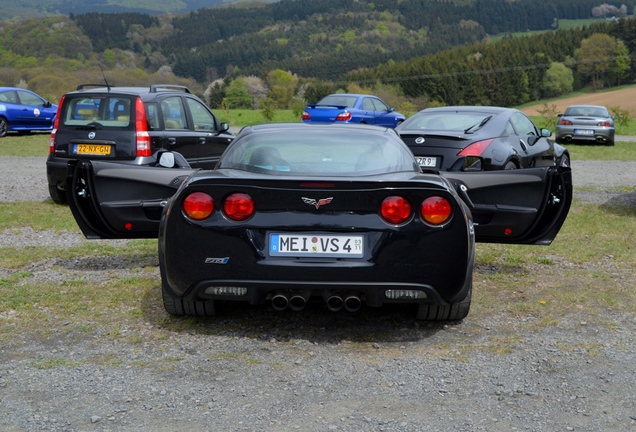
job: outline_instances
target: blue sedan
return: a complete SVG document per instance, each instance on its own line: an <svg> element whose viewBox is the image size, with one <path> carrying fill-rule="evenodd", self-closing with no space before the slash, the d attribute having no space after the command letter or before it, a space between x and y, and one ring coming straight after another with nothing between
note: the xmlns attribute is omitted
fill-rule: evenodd
<svg viewBox="0 0 636 432"><path fill-rule="evenodd" d="M399 124L405 120L405 116L395 111L377 97L372 95L356 94L332 94L324 98L317 103L307 105L302 115L302 121L306 123L351 123L368 124L394 128Z"/></svg>
<svg viewBox="0 0 636 432"><path fill-rule="evenodd" d="M0 138L6 136L7 132L12 131L27 133L33 131L43 131L52 130L57 110L57 106L31 91L19 88L5 87L0 87Z"/></svg>

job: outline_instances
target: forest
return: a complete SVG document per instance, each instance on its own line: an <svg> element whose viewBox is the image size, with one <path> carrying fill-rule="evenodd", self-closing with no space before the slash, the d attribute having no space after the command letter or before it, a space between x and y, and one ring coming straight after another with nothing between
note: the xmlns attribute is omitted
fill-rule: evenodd
<svg viewBox="0 0 636 432"><path fill-rule="evenodd" d="M0 21L0 85L23 85L54 100L81 82L107 81L120 85L143 85L166 81L187 85L206 97L213 108L225 104L257 107L260 101L269 97L279 108L288 108L294 103L314 102L327 92L352 89L387 93L394 99L420 108L428 104L486 104L512 106L567 91L616 85L633 81L636 70L629 66L636 42L633 15L636 0L600 3L596 0L555 0L551 2L491 0L396 0L356 1L328 0L284 0L251 6L207 8L183 14L152 15L138 12L73 14L34 19ZM598 18L590 25L562 30L560 20Z"/></svg>

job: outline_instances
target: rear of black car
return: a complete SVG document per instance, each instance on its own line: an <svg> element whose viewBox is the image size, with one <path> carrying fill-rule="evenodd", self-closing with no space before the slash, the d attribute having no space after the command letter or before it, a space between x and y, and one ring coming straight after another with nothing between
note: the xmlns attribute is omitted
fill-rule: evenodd
<svg viewBox="0 0 636 432"><path fill-rule="evenodd" d="M329 304L328 298L351 293L369 306L379 306L384 303L397 302L442 305L461 301L469 291L472 277L473 235L466 222L468 215L465 206L438 180L426 186L426 182L386 177L373 181L315 181L298 179L224 178L218 171L193 176L172 200L160 229L159 242L164 298L184 299L190 305L207 300L236 300L257 304L280 295L323 298ZM452 217L436 226L424 220L419 206L431 196L447 199ZM382 202L392 196L402 197L411 204L412 210L402 223L392 223L383 218ZM198 194L211 199L213 211L197 221L190 213L191 197ZM254 211L244 220L235 220L234 211L251 207ZM249 203L227 203L237 195ZM418 298L406 298L407 293L420 293Z"/></svg>

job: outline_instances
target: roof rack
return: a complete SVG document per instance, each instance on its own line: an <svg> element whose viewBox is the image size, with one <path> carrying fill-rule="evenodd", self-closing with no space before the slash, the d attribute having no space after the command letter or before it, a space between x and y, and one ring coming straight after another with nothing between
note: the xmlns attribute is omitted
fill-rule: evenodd
<svg viewBox="0 0 636 432"><path fill-rule="evenodd" d="M166 84L155 84L150 86L150 92L152 93L156 93L160 91L179 90L181 90L186 93L191 93L190 89L187 87L182 85Z"/></svg>
<svg viewBox="0 0 636 432"><path fill-rule="evenodd" d="M76 90L82 90L87 87L106 87L110 90L111 87L115 87L110 85L102 83L98 83L100 84L82 84L78 85Z"/></svg>

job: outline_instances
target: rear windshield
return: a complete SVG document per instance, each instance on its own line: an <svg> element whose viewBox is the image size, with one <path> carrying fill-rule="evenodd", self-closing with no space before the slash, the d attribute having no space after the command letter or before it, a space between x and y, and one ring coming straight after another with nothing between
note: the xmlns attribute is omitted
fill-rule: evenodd
<svg viewBox="0 0 636 432"><path fill-rule="evenodd" d="M463 131L481 124L486 119L493 116L493 113L469 112L455 112L445 111L441 112L419 113L408 119L400 128L401 131L426 131L430 130L443 131Z"/></svg>
<svg viewBox="0 0 636 432"><path fill-rule="evenodd" d="M134 119L132 115L135 98L130 96L116 95L95 95L91 96L78 95L65 97L63 111L60 117L60 125L83 127L81 126L91 126L107 128L128 128L134 125Z"/></svg>
<svg viewBox="0 0 636 432"><path fill-rule="evenodd" d="M335 95L331 95L324 98L317 103L320 105L329 105L344 106L350 108L354 107L358 97L354 96Z"/></svg>
<svg viewBox="0 0 636 432"><path fill-rule="evenodd" d="M358 130L347 131L307 130L300 129L292 133L266 132L260 131L237 140L231 144L217 168L233 169L277 175L286 174L292 175L335 176L356 176L373 175L397 172L418 172L419 168L415 162L413 155L400 140L377 134L364 135Z"/></svg>

